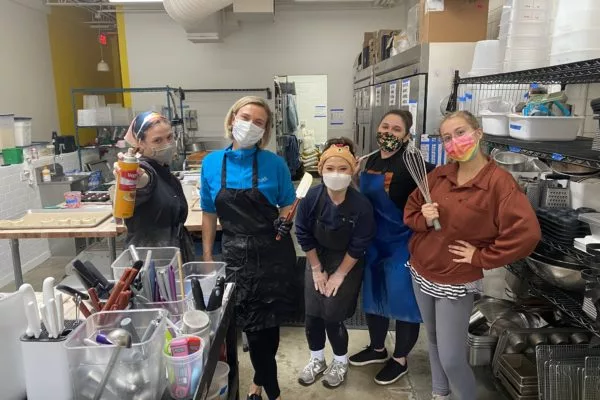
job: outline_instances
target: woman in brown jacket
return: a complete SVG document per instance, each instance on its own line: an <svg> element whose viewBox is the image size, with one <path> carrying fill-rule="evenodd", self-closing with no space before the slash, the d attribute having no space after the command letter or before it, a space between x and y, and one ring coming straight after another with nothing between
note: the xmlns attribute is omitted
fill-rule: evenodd
<svg viewBox="0 0 600 400"><path fill-rule="evenodd" d="M428 335L434 399L447 399L451 390L457 399L476 400L476 388L474 376L468 363L466 349L469 316L472 310L474 294L482 289L483 270L498 268L528 256L540 240L541 234L536 216L527 198L511 175L485 156L479 147L483 133L475 117L468 112L460 111L446 117L439 128L448 156L457 162L434 169L428 176L433 204L427 204L419 191L413 192L407 203L404 216L405 222L414 232L409 245L411 269L415 294ZM437 217L443 229L435 231L432 227Z"/></svg>

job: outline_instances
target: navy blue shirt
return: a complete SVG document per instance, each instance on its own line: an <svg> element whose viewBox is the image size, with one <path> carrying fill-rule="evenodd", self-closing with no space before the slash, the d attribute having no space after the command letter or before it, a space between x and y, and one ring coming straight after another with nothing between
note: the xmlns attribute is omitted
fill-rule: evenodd
<svg viewBox="0 0 600 400"><path fill-rule="evenodd" d="M231 146L223 150L212 152L205 157L202 163L201 180L201 207L203 211L216 214L215 199L221 188L221 174L224 155L227 161L227 179L226 184L228 189L250 189L252 185L252 175L253 155L258 151L257 157L258 169L258 189L272 205L282 208L291 205L295 199L295 189L287 166L281 157L269 151L256 148L233 150Z"/></svg>
<svg viewBox="0 0 600 400"><path fill-rule="evenodd" d="M328 194L324 192L325 200L320 218L324 225L332 229L338 229L344 220L353 220L355 227L346 252L352 257L358 259L362 257L374 236L376 231L372 206L368 199L354 188L349 187L344 201L336 206L331 200ZM310 189L307 195L299 204L295 221L297 238L302 250L306 252L318 248L319 244L313 234L314 226L318 217L317 210L321 193L325 190L325 186L321 184Z"/></svg>

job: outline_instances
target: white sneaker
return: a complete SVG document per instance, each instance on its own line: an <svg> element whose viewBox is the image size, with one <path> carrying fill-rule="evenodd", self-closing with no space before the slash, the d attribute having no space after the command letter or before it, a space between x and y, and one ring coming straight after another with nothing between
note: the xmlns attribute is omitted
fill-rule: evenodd
<svg viewBox="0 0 600 400"><path fill-rule="evenodd" d="M446 395L432 394L432 400L450 400L450 395Z"/></svg>

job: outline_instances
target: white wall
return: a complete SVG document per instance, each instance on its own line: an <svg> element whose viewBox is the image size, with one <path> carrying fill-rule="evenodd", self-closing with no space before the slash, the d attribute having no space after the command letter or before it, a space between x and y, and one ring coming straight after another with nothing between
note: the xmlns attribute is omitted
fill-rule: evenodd
<svg viewBox="0 0 600 400"><path fill-rule="evenodd" d="M295 83L296 95L296 102L299 122L306 121L306 129L310 130L314 130L315 143L323 143L327 141L328 137L328 123L327 112L325 117L316 116L316 106L328 106L327 85L327 75L301 75L299 76L288 76L286 81Z"/></svg>
<svg viewBox="0 0 600 400"><path fill-rule="evenodd" d="M33 118L33 140L49 140L51 131L58 129L57 111L47 21L47 15L44 9L40 7L35 7L35 2L31 0L22 0L18 2L10 0L0 0L0 26L2 30L0 37L0 47L2 54L0 58L0 113L12 113L22 116L28 116Z"/></svg>
<svg viewBox="0 0 600 400"><path fill-rule="evenodd" d="M185 32L165 14L146 14L125 13L126 35L131 85L135 87L164 85L181 86L185 88L228 88L273 87L273 77L277 75L327 75L328 107L345 109L345 125L340 129L328 130L329 137L344 135L352 137L353 105L353 64L362 47L364 31L405 27L406 18L404 6L393 9L378 10L316 11L284 11L275 13L275 23L244 23L241 30L233 33L225 38L223 43L207 44L194 44L187 41ZM242 94L226 94L214 97L219 99L213 108L207 100L203 102L204 108L199 110L199 125L209 124L214 136L221 136L223 119L227 110L222 99L226 97L229 105ZM164 95L143 94L134 97L134 108L139 109L164 102ZM204 113L210 115L209 119L202 120Z"/></svg>

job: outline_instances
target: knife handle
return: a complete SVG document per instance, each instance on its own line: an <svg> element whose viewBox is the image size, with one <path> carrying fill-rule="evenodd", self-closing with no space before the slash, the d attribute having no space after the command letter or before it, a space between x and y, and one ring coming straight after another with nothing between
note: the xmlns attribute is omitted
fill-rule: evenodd
<svg viewBox="0 0 600 400"><path fill-rule="evenodd" d="M285 222L289 222L292 221L295 215L300 199L296 198L289 211L285 219ZM282 237L280 233L277 233L276 240L280 241Z"/></svg>
<svg viewBox="0 0 600 400"><path fill-rule="evenodd" d="M89 297L93 308L98 312L102 310L102 306L96 291L93 287L88 290Z"/></svg>
<svg viewBox="0 0 600 400"><path fill-rule="evenodd" d="M123 291L125 282L124 283L123 276L122 275L121 280L120 280L116 283L112 291L108 300L103 308L103 310L110 311L113 305L117 302L118 298L122 291Z"/></svg>

